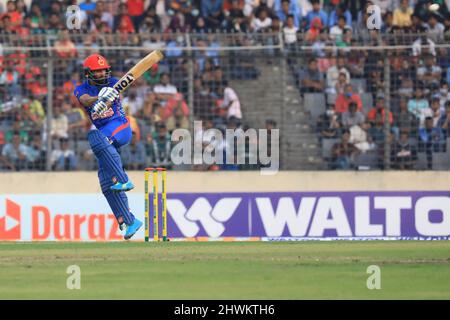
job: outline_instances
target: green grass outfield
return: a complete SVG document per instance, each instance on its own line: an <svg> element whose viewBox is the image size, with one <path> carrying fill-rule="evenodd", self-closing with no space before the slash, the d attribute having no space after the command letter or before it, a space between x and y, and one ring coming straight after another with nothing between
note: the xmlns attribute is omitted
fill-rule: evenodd
<svg viewBox="0 0 450 320"><path fill-rule="evenodd" d="M185 242L151 243L124 242L110 243L0 243L0 299L220 299L450 299L450 241L420 242L407 241L389 242L351 242L339 241L335 242L236 242L232 243L216 242ZM81 268L81 290L67 290L67 266L74 264ZM367 290L366 282L369 275L366 271L369 265L378 265L381 269L381 290Z"/></svg>

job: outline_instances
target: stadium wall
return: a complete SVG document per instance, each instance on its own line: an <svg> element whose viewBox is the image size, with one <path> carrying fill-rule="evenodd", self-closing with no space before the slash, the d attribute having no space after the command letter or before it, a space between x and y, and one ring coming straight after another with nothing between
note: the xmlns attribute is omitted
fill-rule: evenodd
<svg viewBox="0 0 450 320"><path fill-rule="evenodd" d="M326 191L450 191L450 171L425 171L355 172L305 171L281 171L275 175L265 176L256 171L241 172L216 172L170 171L168 175L168 192L291 192L302 191L307 192ZM96 172L78 172L51 172L28 172L6 173L1 174L0 194L59 193L95 193L100 191ZM130 172L129 174L136 186L135 192L144 192L144 172Z"/></svg>
<svg viewBox="0 0 450 320"><path fill-rule="evenodd" d="M168 223L169 237L174 240L267 240L271 241L296 240L450 240L450 172L308 172L284 171L272 176L264 176L256 172L189 172L169 171L168 175ZM112 241L121 239L114 217L100 191L95 172L45 173L20 173L1 173L2 180L0 198L0 240L25 241ZM144 220L144 207L143 172L131 172L130 176L136 184L136 189L128 193L130 210L140 219ZM135 235L135 240L144 240L144 229Z"/></svg>

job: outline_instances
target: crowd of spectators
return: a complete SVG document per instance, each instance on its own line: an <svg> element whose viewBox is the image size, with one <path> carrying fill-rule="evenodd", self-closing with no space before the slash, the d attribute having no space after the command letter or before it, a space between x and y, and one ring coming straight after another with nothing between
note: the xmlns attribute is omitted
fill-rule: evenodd
<svg viewBox="0 0 450 320"><path fill-rule="evenodd" d="M321 138L342 138L344 147L333 147L333 169L350 167L349 157L341 161L339 154L349 155L376 149L381 157L385 139L392 139L392 162L396 165L398 156L394 149L404 145L404 136L422 141L429 153L443 149L449 125L446 116L448 88L450 84L450 57L448 49L438 46L446 42L450 28L449 1L401 0L358 1L354 0L180 0L45 1L24 0L9 1L1 0L0 5L0 129L1 167L8 170L45 169L43 158L49 146L52 151L48 159L53 170L93 169L93 156L84 140L90 123L72 95L74 87L84 80L81 65L83 58L105 46L121 45L148 48L168 48L164 62L147 72L124 97L123 104L133 128L133 141L124 152L124 163L129 168L141 168L152 163L169 166L170 134L176 128L192 129L192 119L201 120L223 130L243 124L240 100L230 80L258 79L259 71L254 64L251 50L222 54L214 49L222 45L231 45L219 36L223 33L242 33L247 35L234 37L233 45L272 44L279 38L272 33L282 34L288 57L301 94L322 93L327 96L328 110L319 118L318 131ZM101 52L108 58L116 76L120 76L143 55L137 50L118 49ZM350 50L349 46L377 46L398 44L409 47L389 51L390 94L398 99L386 98L385 50ZM48 83L48 53L44 50L3 50L3 47L48 46L48 40L54 48L52 83ZM374 28L368 28L374 17L366 10L371 4L380 7L380 24ZM201 49L190 55L180 47L188 45L184 33L197 34L189 44ZM385 101L389 101L390 137L384 137ZM364 105L360 95L371 93L373 105ZM432 13L427 9L431 2L440 3L439 11ZM47 119L49 96L52 100L52 119ZM360 80L364 87L354 87L354 80ZM67 11L70 5L78 5L79 10ZM311 49L299 54L301 45ZM348 142L357 148L346 148L347 132ZM194 73L193 83L188 76ZM436 103L439 94L439 109Z"/></svg>

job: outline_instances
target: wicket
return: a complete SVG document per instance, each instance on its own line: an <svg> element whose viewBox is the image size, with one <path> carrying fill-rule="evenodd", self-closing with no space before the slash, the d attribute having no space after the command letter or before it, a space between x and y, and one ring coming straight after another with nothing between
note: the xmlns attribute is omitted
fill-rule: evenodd
<svg viewBox="0 0 450 320"><path fill-rule="evenodd" d="M162 241L168 241L167 234L167 205L166 182L166 168L156 168L150 167L145 169L145 238L145 242L149 241L150 235L149 233L150 229L150 217L149 194L149 187L148 189L150 171L152 172L153 182L152 195L153 193L153 214L152 218L153 224L153 237L154 241L160 241L159 232L159 203L158 180L158 172L161 172L161 188L162 210Z"/></svg>

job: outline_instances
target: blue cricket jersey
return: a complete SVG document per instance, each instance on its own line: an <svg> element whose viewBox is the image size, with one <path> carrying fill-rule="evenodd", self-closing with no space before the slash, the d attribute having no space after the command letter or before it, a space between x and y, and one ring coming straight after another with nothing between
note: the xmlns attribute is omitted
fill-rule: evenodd
<svg viewBox="0 0 450 320"><path fill-rule="evenodd" d="M129 143L132 134L129 121L127 119L119 97L114 102L108 110L107 110L100 116L96 114L92 114L92 106L90 107L83 106L87 112L94 126L113 142L117 148ZM82 95L87 94L90 96L98 96L99 91L104 87L113 87L118 80L117 78L111 77L106 85L100 86L90 85L88 80L76 87L74 94L79 102Z"/></svg>

